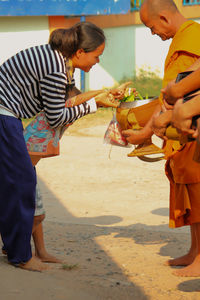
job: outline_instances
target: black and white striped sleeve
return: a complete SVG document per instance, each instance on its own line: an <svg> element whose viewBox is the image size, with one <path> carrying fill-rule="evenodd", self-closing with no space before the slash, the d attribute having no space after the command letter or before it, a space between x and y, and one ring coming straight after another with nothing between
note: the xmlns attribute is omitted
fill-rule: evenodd
<svg viewBox="0 0 200 300"><path fill-rule="evenodd" d="M84 103L77 106L71 107L65 107L66 87L67 84L65 74L61 73L55 73L47 76L40 81L41 94L44 111L48 121L51 127L54 128L73 122L79 118L85 115L97 111L95 99L92 99Z"/></svg>

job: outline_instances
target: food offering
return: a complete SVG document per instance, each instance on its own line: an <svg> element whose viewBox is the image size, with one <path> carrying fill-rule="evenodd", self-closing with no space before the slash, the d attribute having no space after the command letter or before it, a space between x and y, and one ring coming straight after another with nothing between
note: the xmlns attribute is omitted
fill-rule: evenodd
<svg viewBox="0 0 200 300"><path fill-rule="evenodd" d="M137 130L140 129L145 126L148 121L151 117L155 109L155 108L159 103L158 97L154 98L142 97L139 92L133 92L133 88L127 88L123 99L119 101L121 102L119 107L117 108L116 113L116 117L118 122L120 123L122 130L131 129Z"/></svg>
<svg viewBox="0 0 200 300"><path fill-rule="evenodd" d="M112 119L109 124L104 136L104 143L119 146L127 146L128 144L128 143L125 138L122 134L122 130L120 125L118 121L116 119L116 115L114 114Z"/></svg>
<svg viewBox="0 0 200 300"><path fill-rule="evenodd" d="M124 147L128 146L128 143L126 139L122 134L122 130L121 126L116 118L116 112L115 114L114 112L113 117L109 124L104 136L104 143L118 146L122 146ZM119 100L121 104L127 102L125 103L129 103L135 100L135 97L136 95L133 88L127 88L122 99Z"/></svg>
<svg viewBox="0 0 200 300"><path fill-rule="evenodd" d="M134 88L126 88L124 95L124 97L120 100L118 100L122 103L126 103L125 102L127 103L132 102L136 100L143 100L143 97L138 93L140 92L136 92L135 93Z"/></svg>
<svg viewBox="0 0 200 300"><path fill-rule="evenodd" d="M152 98L145 98L141 96L139 92L134 92L135 89L127 88L125 92L124 97L121 101L120 106L116 110L116 119L120 126L121 130L125 130L129 129L138 130L142 129L147 123L151 117L154 112L156 107L159 103L158 97ZM149 139L144 142L146 143L136 146L132 152L127 155L130 157L137 157L145 161L152 162L157 161L163 158L163 156L156 157L150 158L145 156L148 155L163 153L163 149L153 144L151 139Z"/></svg>

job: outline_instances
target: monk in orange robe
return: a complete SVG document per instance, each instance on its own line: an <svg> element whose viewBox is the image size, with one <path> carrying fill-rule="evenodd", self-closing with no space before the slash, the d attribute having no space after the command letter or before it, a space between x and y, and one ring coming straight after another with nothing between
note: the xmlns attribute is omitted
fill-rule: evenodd
<svg viewBox="0 0 200 300"><path fill-rule="evenodd" d="M196 142L191 142L181 146L178 142L170 141L166 141L166 174L169 179L170 185L170 218L169 227L177 227L186 225L190 225L191 231L191 248L187 254L176 259L169 260L167 264L173 266L181 265L187 267L175 271L174 274L178 276L200 276L200 183L200 165L192 160ZM198 39L200 35L200 24L193 21L188 21L178 10L173 0L144 0L140 10L140 16L143 23L150 28L152 34L158 35L163 41L172 38L172 40L167 57L166 56L163 83L164 88L167 83L176 78L177 74L186 70L200 57L200 49ZM148 138L154 133L160 137L164 137L167 125L171 122L172 110L168 110L165 112L152 118L143 130L142 135L143 138ZM123 132L126 136L128 141L133 143L139 139L139 132L135 137L135 132ZM162 94L160 98L162 101Z"/></svg>

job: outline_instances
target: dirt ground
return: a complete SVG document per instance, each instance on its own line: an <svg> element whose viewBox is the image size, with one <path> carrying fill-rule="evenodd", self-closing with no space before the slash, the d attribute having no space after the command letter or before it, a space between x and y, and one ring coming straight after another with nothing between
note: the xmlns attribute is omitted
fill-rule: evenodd
<svg viewBox="0 0 200 300"><path fill-rule="evenodd" d="M44 230L46 245L49 252L63 259L65 263L51 265L51 269L42 273L25 271L7 264L6 257L0 256L1 290L0 300L31 300L35 299L50 300L164 300L170 298L174 300L195 300L200 299L200 278L180 278L172 275L173 268L163 265L166 260L184 254L188 249L190 241L189 236L189 228L168 229L168 201L169 185L164 173L164 161L152 163L143 162L136 158L126 157L133 148L111 147L103 143L103 137L111 115L103 115L98 118L80 120L66 131L61 143L61 156L41 160L37 166L38 180L42 191L46 213L46 218L44 222ZM155 143L159 144L160 140L154 139Z"/></svg>

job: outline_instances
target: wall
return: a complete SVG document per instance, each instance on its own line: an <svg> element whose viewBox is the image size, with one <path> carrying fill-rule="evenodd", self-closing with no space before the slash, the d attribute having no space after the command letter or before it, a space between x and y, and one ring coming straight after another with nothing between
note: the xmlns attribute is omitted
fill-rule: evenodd
<svg viewBox="0 0 200 300"><path fill-rule="evenodd" d="M124 77L130 77L134 73L135 67L134 49L135 47L135 30L133 26L124 26L126 27L108 28L104 29L106 37L106 45L105 50L103 54L100 58L100 64L94 66L90 72L90 73L86 75L86 89L100 88L98 86L109 87L114 85Z"/></svg>
<svg viewBox="0 0 200 300"><path fill-rule="evenodd" d="M14 54L20 50L36 45L45 43L48 41L49 31L48 21L48 17L0 17L0 63L1 63Z"/></svg>
<svg viewBox="0 0 200 300"><path fill-rule="evenodd" d="M159 75L159 77L163 77L164 69L164 61L168 51L169 46L171 42L170 40L164 41L161 40L158 36L154 35L151 34L150 29L142 25L136 25L135 28L136 33L135 34L135 52L136 68L136 72L138 75L140 69L153 71Z"/></svg>
<svg viewBox="0 0 200 300"><path fill-rule="evenodd" d="M135 29L133 25L128 25L131 24L129 17L126 22L126 16L113 15L107 16L86 17L86 21L92 22L103 29L105 33L106 37L106 46L105 50L103 54L100 58L100 63L94 66L89 73L85 75L86 79L86 90L91 89L98 89L104 87L110 87L114 85L124 77L130 77L134 73L135 67L134 49L135 47ZM49 17L49 23L50 31L60 27L64 27L68 28L81 20L78 18L69 18L61 16L62 17L56 16L58 17ZM79 71L76 71L76 78L80 77Z"/></svg>
<svg viewBox="0 0 200 300"><path fill-rule="evenodd" d="M100 64L93 67L89 74L86 74L86 89L98 89L104 87L110 87L120 80L124 77L130 77L141 68L146 69L150 69L157 72L162 78L163 72L164 62L168 49L170 41L163 42L160 38L150 34L149 29L138 23L138 14L131 13L125 16L106 16L88 17L87 20L95 23L104 29L107 40L105 52L100 59ZM6 59L20 50L32 46L48 42L49 31L59 27L69 27L81 19L78 18L52 17L0 17L0 64ZM76 70L75 76L77 87L80 87L80 72ZM200 24L200 17L196 19Z"/></svg>

